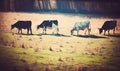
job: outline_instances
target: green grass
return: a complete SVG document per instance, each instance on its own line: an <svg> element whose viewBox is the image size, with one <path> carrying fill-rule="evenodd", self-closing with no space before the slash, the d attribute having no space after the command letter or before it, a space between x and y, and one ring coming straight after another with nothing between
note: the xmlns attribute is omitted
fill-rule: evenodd
<svg viewBox="0 0 120 71"><path fill-rule="evenodd" d="M36 70L34 71L41 71L39 70L46 71L47 68L51 70L52 71L65 71L63 70L70 71L76 71L76 67L88 67L89 71L96 69L96 68L92 66L100 67L105 67L102 69L107 69L111 71L113 70L117 71L119 67L119 65L118 63L120 59L119 44L118 44L120 39L116 37L99 38L99 39L90 38L74 37L67 37L63 39L62 38L53 36L49 37L48 35L42 36L42 41L40 42L39 36L30 36L22 35L22 39L21 37L20 40L15 40L18 39L19 35L14 35L14 37L9 33L3 33L2 35L1 33L1 38L5 39L4 40L0 40L0 62L3 66L3 67L7 67L9 68L4 70L12 71L15 67L19 70L24 71L24 69L28 68L29 69L34 69L34 66ZM33 45L32 48L28 47L28 46L24 48L20 47L19 44L25 42L25 40L27 44L25 45L32 45L27 43L31 42L35 44L37 46ZM54 42L48 42L50 43L43 41L47 38L53 38L55 37ZM8 45L13 39L15 42L15 47L13 47L10 45ZM55 44L56 41L55 40L59 38L60 40L64 40L63 42L59 42ZM53 50L54 51L50 51L48 46L49 46L50 44ZM7 41L6 40L8 41L6 45L3 44L3 41ZM36 47L39 47L36 52L35 49ZM72 41L67 41L67 38L69 40L74 40ZM71 47L71 43L73 43L73 47ZM30 39L32 39L32 41L27 41ZM33 40L33 39L39 39L34 41ZM58 47L57 45L63 45ZM58 51L60 48L61 50L62 51ZM74 41L77 39L78 39L78 41ZM20 42L17 45L16 43ZM66 43L67 42L67 44L63 44ZM37 44L38 42L39 44L39 45ZM71 51L74 50L74 52ZM52 40L47 40L50 41ZM55 49L59 49L57 50ZM36 66L35 64L36 62ZM99 71L99 69L97 70ZM45 46L47 47L44 47Z"/></svg>

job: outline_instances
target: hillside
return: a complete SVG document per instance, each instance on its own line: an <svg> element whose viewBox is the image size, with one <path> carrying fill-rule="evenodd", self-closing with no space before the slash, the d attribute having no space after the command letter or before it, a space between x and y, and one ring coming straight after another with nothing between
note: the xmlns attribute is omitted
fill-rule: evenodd
<svg viewBox="0 0 120 71"><path fill-rule="evenodd" d="M103 17L97 17L89 15L78 14L58 13L34 13L14 12L0 12L0 33L1 31L0 38L0 70L5 71L119 71L120 64L120 47L119 42L120 44L120 28L119 30L120 24L120 18L116 18L117 24L117 28L116 33L114 36L111 30L110 32L111 36L107 35L99 34L98 32L98 28L102 26L105 21L115 19L115 18ZM92 35L88 36L83 33L86 31L80 31L80 35L76 37L76 32L74 32L74 36L70 35L70 31L72 28L75 22L79 22L85 20L90 20L91 26L91 34ZM30 20L32 21L32 25L33 35L26 35L26 30L23 30L23 34L17 34L17 29L9 30L11 29L11 25L20 20ZM59 30L59 35L52 34L53 29L48 29L46 35L42 35L42 29L37 30L37 25L38 25L45 20L58 20L59 27L60 31Z"/></svg>

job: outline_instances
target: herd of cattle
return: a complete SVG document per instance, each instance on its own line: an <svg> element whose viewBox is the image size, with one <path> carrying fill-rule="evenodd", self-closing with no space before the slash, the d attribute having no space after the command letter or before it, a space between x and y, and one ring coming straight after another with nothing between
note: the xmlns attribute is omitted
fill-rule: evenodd
<svg viewBox="0 0 120 71"><path fill-rule="evenodd" d="M88 35L90 35L91 29L90 21L86 20L87 21L76 22L70 32L72 36L75 30L76 32L77 30L77 35L79 35L79 30L83 30L88 29L85 31L85 35L88 30ZM39 25L37 25L37 29L42 28L43 30L43 34L47 34L46 33L47 28L55 28L56 32L57 35L59 31L58 24L58 20L45 20ZM22 29L27 29L27 34L32 34L32 27L31 29L32 25L32 22L30 21L17 21L15 24L11 25L11 31L13 28L17 28L18 30L18 34L21 30L21 35L22 33ZM101 34L103 31L104 29L104 36L106 32L107 30L108 32L108 36L110 34L109 31L112 30L113 30L113 35L115 32L115 30L117 25L117 21L115 20L111 20L109 21L105 21L102 27L97 29L99 30L99 34Z"/></svg>

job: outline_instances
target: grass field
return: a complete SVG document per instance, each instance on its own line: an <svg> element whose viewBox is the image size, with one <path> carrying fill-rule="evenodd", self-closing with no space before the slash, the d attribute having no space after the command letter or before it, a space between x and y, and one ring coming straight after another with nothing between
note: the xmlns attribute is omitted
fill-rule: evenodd
<svg viewBox="0 0 120 71"><path fill-rule="evenodd" d="M0 37L0 70L3 71L119 71L120 64L120 37L119 24L120 20L119 18L115 19L117 20L117 30L115 35L112 34L112 30L110 36L101 34L102 35L98 34L98 28L101 27L105 20L112 20L112 18L98 17L88 17L85 15L68 14L64 14L54 13L56 14L51 13L47 14L45 13L41 14L37 13L26 13L4 12L6 13L1 12L0 15L1 22L0 23L0 32L1 30ZM80 35L78 36L74 36L70 35L70 30L73 26L75 22L81 21L84 20L90 20L91 24L91 27L92 31L90 36L84 35L84 31L80 31ZM38 30L36 30L36 26L40 24L43 20L54 20L52 19L57 19L59 23L59 28L60 30L59 35L51 34L53 30L49 29L47 30L47 34L45 35L41 35L42 31L42 29ZM10 30L10 26L19 20L31 20L32 22L33 35L26 35L26 30L22 30L24 34L17 34L17 29ZM76 35L76 31L74 34Z"/></svg>

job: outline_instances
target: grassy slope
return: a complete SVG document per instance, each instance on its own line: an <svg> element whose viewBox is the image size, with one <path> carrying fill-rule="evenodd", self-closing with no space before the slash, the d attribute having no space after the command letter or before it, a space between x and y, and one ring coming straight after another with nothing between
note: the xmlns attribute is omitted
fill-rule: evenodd
<svg viewBox="0 0 120 71"><path fill-rule="evenodd" d="M95 30L106 20L110 20L107 18L91 18L82 17L71 15L66 15L68 16L63 15L55 14L57 15L45 14L41 14L13 13L5 13L1 15L4 15L1 21L2 21L6 29L5 30L5 31L10 32L12 31L9 31L10 27L9 26L16 21L21 19L28 20L32 20L33 24L32 26L34 34L35 35L21 35L9 33L6 33L4 32L0 34L0 64L2 69L8 71L12 71L16 69L20 71L26 71L30 69L30 70L37 71L49 71L47 70L56 71L79 71L80 69L84 69L84 67L88 67L87 71L97 70L98 71L116 71L120 70L118 69L120 65L119 63L120 57L120 44L119 46L120 40L119 35L110 36L98 35L98 30ZM59 21L59 25L61 36L51 35L52 34L44 35L38 35L38 32L41 32L41 30L37 31L35 29L36 25L41 21L45 19L56 19L56 17ZM84 20L86 19L90 19L92 28L92 34L95 34L88 37L83 35L82 31L80 31L82 35L80 36L70 36L68 30L70 30L73 25L75 21ZM51 30L48 30L48 33L51 33ZM98 23L98 25L93 25L96 23ZM65 23L70 23L68 24L63 24ZM16 30L12 30L15 32L16 32ZM25 33L26 33L26 31L22 31ZM31 15L32 17L32 18L30 17ZM116 32L119 33L119 31ZM119 18L118 21L119 23ZM2 24L1 22L0 25Z"/></svg>
<svg viewBox="0 0 120 71"><path fill-rule="evenodd" d="M58 65L59 66L59 65L62 65L60 66L61 68L60 69L63 69L63 70L66 69L64 68L65 65L67 67L66 65L68 65L68 71L69 71L69 64L71 66L71 65L74 65L72 66L73 67L73 69L76 69L77 66L84 67L84 66L88 66L88 69L90 67L91 70L94 69L94 67L91 68L91 66L94 66L95 65L95 66L104 67L105 66L105 68L109 69L116 70L119 65L118 63L116 63L116 61L119 62L120 57L119 57L120 53L118 52L120 49L118 44L119 43L119 39L115 37L107 37L106 35L105 38L97 38L97 39L93 39L93 38L81 38L81 37L75 37L75 36L71 36L71 37L58 37L58 36L49 36L50 35L36 36L36 35L33 35L34 37L31 37L32 35L31 36L22 35L22 37L19 40L15 41L15 39L17 39L18 37L21 37L19 35L14 35L14 37L13 36L12 37L10 33L4 33L3 35L5 36L9 36L10 37L11 36L11 40L9 41L7 39L2 40L3 43L0 44L1 46L0 46L0 51L2 51L0 52L1 54L0 56L1 56L1 59L0 60L1 60L1 62L3 62L3 66L4 64L8 65L8 67L10 67L10 70L11 70L11 68L14 69L14 67L16 67L21 70L21 69L25 69L25 68L32 68L33 69L34 65L36 62L37 66L34 66L39 69L43 69L44 70L45 68L43 66L46 66L47 65L50 66L51 70L55 71ZM25 40L26 44L23 44L24 46L21 45L20 44L15 44L15 43L17 43L17 41L23 41L23 43L24 43ZM52 43L48 43L49 41L51 41L51 40L48 40L48 42L46 43L43 42L46 41L46 38L49 38L52 39ZM33 46L31 45L30 47L28 46L29 44L27 43L32 42L33 43L34 42L35 43L35 45L33 45ZM58 42L55 40L59 38L59 40L63 41L63 42ZM14 40L15 42L14 44L13 43L11 43L11 40ZM72 40L72 41L68 41L65 39ZM7 43L5 45L4 42L6 42L7 41ZM42 38L42 40L38 38ZM41 40L41 42L37 42ZM104 37L104 36L101 36L101 37ZM77 41L75 41L77 39ZM117 41L116 43L115 41ZM73 45L72 43L74 43ZM40 45L38 46L38 44ZM28 67L26 67L27 65ZM97 35L100 36L100 35Z"/></svg>

